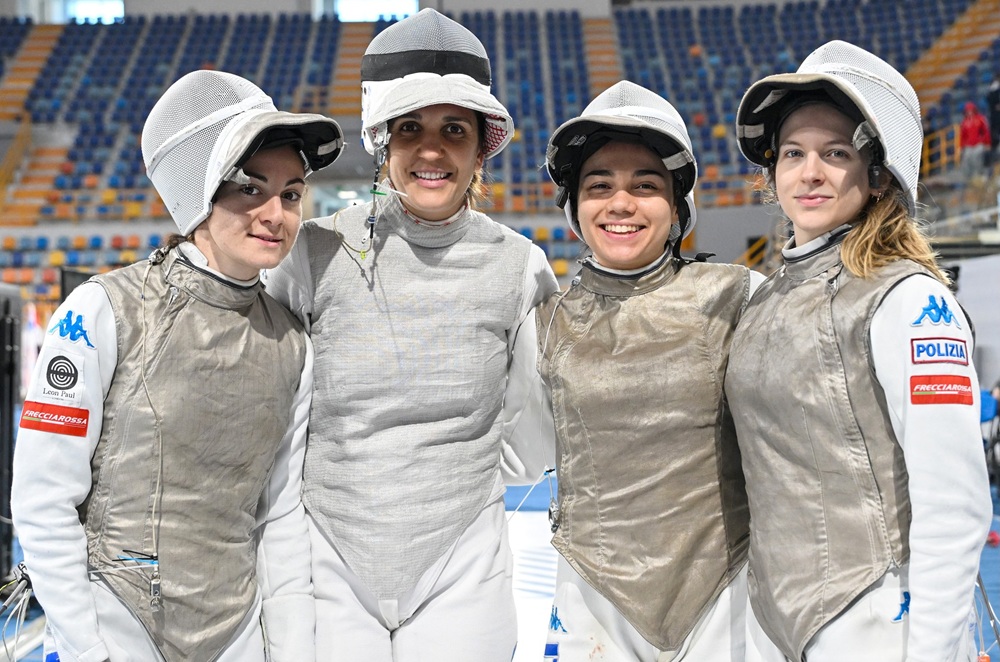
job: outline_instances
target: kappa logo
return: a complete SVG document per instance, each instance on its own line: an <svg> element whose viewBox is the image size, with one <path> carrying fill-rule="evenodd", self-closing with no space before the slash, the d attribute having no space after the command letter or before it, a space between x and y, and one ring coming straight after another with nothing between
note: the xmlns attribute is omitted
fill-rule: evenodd
<svg viewBox="0 0 1000 662"><path fill-rule="evenodd" d="M892 620L892 622L897 623L902 622L904 616L909 612L910 606L910 592L904 591L902 595L903 599L900 605L900 609L897 615Z"/></svg>
<svg viewBox="0 0 1000 662"><path fill-rule="evenodd" d="M53 358L47 366L46 379L49 385L56 389L65 390L72 390L78 381L79 374L77 369L73 362L66 356L59 355Z"/></svg>
<svg viewBox="0 0 1000 662"><path fill-rule="evenodd" d="M956 375L919 375L910 377L910 402L915 405L940 404L954 404L973 405L973 392L970 378Z"/></svg>
<svg viewBox="0 0 1000 662"><path fill-rule="evenodd" d="M88 347L92 348L96 347L91 342L84 326L84 319L82 315L76 315L75 319L72 311L68 310L66 314L48 333L58 332L61 338L66 338L75 343L82 339Z"/></svg>
<svg viewBox="0 0 1000 662"><path fill-rule="evenodd" d="M928 296L929 301L928 305L924 307L916 320L910 326L924 326L925 320L929 320L932 325L950 325L954 324L957 328L962 328L957 319L949 308L944 297L940 297L940 304L933 294Z"/></svg>
<svg viewBox="0 0 1000 662"><path fill-rule="evenodd" d="M911 339L911 360L913 364L948 363L963 365L968 365L968 356L966 340L942 337L926 338Z"/></svg>
<svg viewBox="0 0 1000 662"><path fill-rule="evenodd" d="M558 607L553 606L551 610L549 628L551 631L558 632L567 633L567 631L564 627L558 615Z"/></svg>

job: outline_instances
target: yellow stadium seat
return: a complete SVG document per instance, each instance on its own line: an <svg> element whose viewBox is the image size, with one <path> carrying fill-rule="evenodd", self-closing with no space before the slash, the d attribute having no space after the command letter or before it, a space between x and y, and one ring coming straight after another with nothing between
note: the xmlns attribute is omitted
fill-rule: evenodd
<svg viewBox="0 0 1000 662"><path fill-rule="evenodd" d="M728 128L726 124L720 123L713 126L712 131L712 136L715 138L722 138L726 137Z"/></svg>
<svg viewBox="0 0 1000 662"><path fill-rule="evenodd" d="M564 276L568 274L568 261L564 259L556 259L551 264L553 271L554 275L558 277Z"/></svg>
<svg viewBox="0 0 1000 662"><path fill-rule="evenodd" d="M126 219L133 220L142 217L142 203L136 202L128 202L124 204L124 216Z"/></svg>
<svg viewBox="0 0 1000 662"><path fill-rule="evenodd" d="M549 238L549 229L545 227L537 227L534 234L534 239L537 241L547 241Z"/></svg>
<svg viewBox="0 0 1000 662"><path fill-rule="evenodd" d="M55 267L59 267L64 265L66 261L66 253L60 250L54 250L49 255L49 262L50 266Z"/></svg>

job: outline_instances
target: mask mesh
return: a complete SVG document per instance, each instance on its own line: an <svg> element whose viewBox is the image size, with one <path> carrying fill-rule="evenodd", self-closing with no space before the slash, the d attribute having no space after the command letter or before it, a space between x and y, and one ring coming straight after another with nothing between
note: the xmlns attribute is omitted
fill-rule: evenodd
<svg viewBox="0 0 1000 662"><path fill-rule="evenodd" d="M907 79L890 65L869 52L845 42L833 41L818 48L803 61L797 73L823 73L837 77L855 89L856 93L868 104L870 119L882 145L886 161L904 189L915 201L923 140L918 97Z"/></svg>
<svg viewBox="0 0 1000 662"><path fill-rule="evenodd" d="M436 12L421 12L405 20L406 26L395 29L403 23L397 23L378 34L371 42L365 52L366 55L381 55L419 50L440 51L452 51L470 54L486 59L487 54L481 42L468 29Z"/></svg>
<svg viewBox="0 0 1000 662"><path fill-rule="evenodd" d="M213 114L258 96L262 101L250 108L274 110L273 103L257 86L239 77L222 72L200 71L190 74L171 86L150 112L143 129L141 143L142 151L148 170L153 155L172 137ZM182 232L190 231L192 222L205 212L206 192L210 198L216 191L205 191L210 158L219 136L236 115L235 108L233 114L221 116L218 122L205 126L185 137L157 157L158 161L153 169L147 173L168 210Z"/></svg>

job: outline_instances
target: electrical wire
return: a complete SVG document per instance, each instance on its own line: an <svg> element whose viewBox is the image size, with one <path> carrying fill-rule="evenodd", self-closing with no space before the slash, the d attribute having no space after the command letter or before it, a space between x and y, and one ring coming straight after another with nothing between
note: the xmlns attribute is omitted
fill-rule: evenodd
<svg viewBox="0 0 1000 662"><path fill-rule="evenodd" d="M150 271L154 264L162 263L162 257L158 262L154 262L155 253L150 258L144 273L140 297L141 303L142 330L141 337L141 362L140 373L143 386L154 420L154 429L157 440L157 475L151 510L151 532L153 552L150 556L151 560L158 560L158 512L162 489L163 469L163 444L160 417L151 399L145 373L146 361L146 343L147 327L145 305L145 298L146 286ZM150 606L153 611L158 611L160 607L160 585L158 564L155 564L150 581ZM175 293L170 295L172 301Z"/></svg>

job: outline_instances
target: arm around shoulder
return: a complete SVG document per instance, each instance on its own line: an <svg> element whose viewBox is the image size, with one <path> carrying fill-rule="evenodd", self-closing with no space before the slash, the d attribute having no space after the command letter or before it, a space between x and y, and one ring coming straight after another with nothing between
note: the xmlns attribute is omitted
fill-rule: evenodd
<svg viewBox="0 0 1000 662"><path fill-rule="evenodd" d="M311 550L307 520L300 494L312 392L313 370L313 353L311 341L306 337L306 355L299 387L293 399L289 426L280 444L270 479L264 490L258 510L258 577L263 601L262 614L269 659L279 662L286 660L312 660L315 656L315 608L311 575Z"/></svg>

